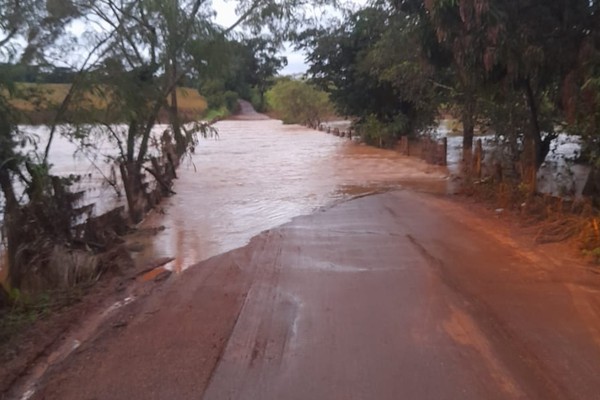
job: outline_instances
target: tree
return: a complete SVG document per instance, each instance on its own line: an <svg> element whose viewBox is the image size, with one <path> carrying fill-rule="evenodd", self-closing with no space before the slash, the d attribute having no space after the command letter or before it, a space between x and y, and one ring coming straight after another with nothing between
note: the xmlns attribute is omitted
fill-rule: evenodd
<svg viewBox="0 0 600 400"><path fill-rule="evenodd" d="M296 123L315 127L319 126L323 119L332 114L332 108L326 93L315 88L309 84L303 81L288 79L281 79L266 94L268 106L287 124Z"/></svg>
<svg viewBox="0 0 600 400"><path fill-rule="evenodd" d="M25 251L19 251L24 240L32 239L24 235L26 224L45 218L28 210L22 205L14 184L18 180L23 185L30 204L43 204L54 189L48 173L49 167L44 159L40 159L37 154L24 151L24 144L28 142L38 144L36 139L25 134L18 126L18 112L13 106L11 100L20 96L20 88L15 85L10 76L2 74L0 78L0 186L4 199L4 228L9 267L9 278L12 284L18 287L22 272L21 268L27 266L30 261ZM49 2L38 0L1 0L0 5L0 59L11 62L17 60L22 66L33 60L43 62L49 46L63 33L65 24L80 15L88 4L67 0L56 0ZM57 204L48 203L46 210ZM58 223L52 227L58 229L53 232L59 232Z"/></svg>
<svg viewBox="0 0 600 400"><path fill-rule="evenodd" d="M332 27L305 31L299 38L299 45L309 49L307 60L309 64L308 74L313 82L328 93L338 112L343 115L358 117L358 126L372 116L390 127L386 140L381 143L392 147L399 135L414 134L432 123L436 108L435 92L430 82L432 71L412 49L416 36L413 18L402 12L396 13L379 3L350 14L344 21Z"/></svg>
<svg viewBox="0 0 600 400"><path fill-rule="evenodd" d="M244 43L249 55L246 70L248 74L247 81L257 90L259 97L259 104L255 104L259 110L263 109L265 105L265 94L267 90L272 84L272 79L281 69L287 65L287 58L278 55L279 47L270 37L261 36L245 40Z"/></svg>
<svg viewBox="0 0 600 400"><path fill-rule="evenodd" d="M529 128L523 132L526 139L533 147L529 163L536 169L540 167L549 151L551 142L556 136L553 127L561 121L560 88L569 71L573 69L577 59L577 52L585 33L586 15L590 3L586 0L579 0L570 2L530 0L519 2L499 1L495 2L501 28L497 49L493 54L489 54L488 70L493 71L508 88L520 92L524 96L529 116Z"/></svg>
<svg viewBox="0 0 600 400"><path fill-rule="evenodd" d="M497 28L487 15L488 8L485 1L469 0L455 1L439 0L427 1L422 3L409 0L399 2L400 9L411 11L419 16L419 23L426 36L423 35L420 48L429 52L429 62L443 74L449 77L444 83L449 90L446 97L456 110L458 109L463 127L463 147L465 159L470 159L470 153L473 146L474 129L478 112L478 92L481 88L484 79L483 56L488 40L495 41L495 36L492 30ZM428 39L437 38L438 44L444 48L434 54L446 53L441 59L434 57L430 51L433 45ZM483 34L486 30L492 34L487 36Z"/></svg>
<svg viewBox="0 0 600 400"><path fill-rule="evenodd" d="M68 111L73 118L70 132L63 132L89 150L96 148L96 135L102 135L112 140L119 154L111 159L118 164L127 197L129 214L134 222L140 221L146 210L156 204L161 195L170 194L176 168L182 156L193 149L197 134L209 134L212 128L204 124L185 125L178 111L176 88L187 78L197 72L190 48L195 39L230 35L236 27L247 26L255 35L267 27L277 34L275 43L280 43L303 18L303 14L295 12L294 7L320 2L305 0L243 0L238 2L239 19L229 28L217 27L211 22L214 14L210 4L201 0L0 0L0 61L11 63L49 65L45 58L51 51L60 51L61 45L75 42L64 34L64 29L70 21L78 18L85 21L89 31L79 39L88 56L77 63L81 65L73 78L74 83L59 109L59 115ZM33 265L32 260L43 263L48 250L55 244L67 248L71 239L67 228L72 221L74 198L64 193L63 187L66 183L51 176L47 160L59 118L55 119L48 142L43 146L35 139L35 145L44 149L42 155L38 151L26 153L21 149L23 141L29 139L17 127L18 116L10 101L20 90L3 74L0 78L0 184L5 200L5 227L12 281L18 287L18 265ZM104 98L108 105L103 114L84 115L85 109L76 107L79 99L84 99L84 89ZM152 130L164 109L169 117L171 130L160 135ZM28 204L23 204L15 190L17 179L25 184ZM44 238L48 239L44 251L31 252ZM24 253L23 248L32 256L16 260L15 255ZM124 122L125 127L112 124L116 120ZM55 217L62 223L48 224Z"/></svg>
<svg viewBox="0 0 600 400"><path fill-rule="evenodd" d="M567 77L577 63L579 50L584 39L593 29L593 16L598 4L584 0L566 2L533 0L522 1L498 0L402 0L393 4L403 10L421 15L424 27L434 32L438 42L451 56L449 80L445 83L451 90L450 102L459 107L464 129L463 147L467 156L472 146L473 132L477 117L482 118L513 143L524 142L520 150L522 164L530 166L532 183L537 169L541 166L549 151L552 140L556 138L555 127L564 121L561 94ZM440 67L434 60L433 65Z"/></svg>
<svg viewBox="0 0 600 400"><path fill-rule="evenodd" d="M114 129L107 125L104 134L111 139L119 150L117 161L121 170L131 218L136 222L140 221L146 210L156 204L156 198L148 192L148 184L144 182L146 172L153 176L159 186L170 192L170 182L182 156L194 147L195 135L199 130L204 134L210 133L210 127L196 123L195 129L185 130L178 112L176 88L190 74L203 75L203 68L193 71L205 61L198 53L197 44L215 42L231 33L235 27L245 25L257 32L266 26L280 29L276 35L272 35L274 43L279 43L286 37L290 28L281 29L284 19L287 26L294 26L301 18L291 10L295 7L312 2L283 0L239 2L240 17L229 29L216 26L210 21L213 13L209 3L199 0L101 0L93 3L88 18L117 32L112 38L106 40L106 28L97 33L97 42L105 41L106 58L97 72L101 79L93 86L95 91L102 94L111 104L109 111L127 123L127 130ZM162 155L166 165L146 166L149 162L156 163L156 159L148 149L153 139L152 131L162 109L167 109L171 125L170 130L175 143L175 152L172 156ZM75 136L84 138L89 135L80 133L85 127L80 126ZM170 179L160 178L165 173ZM164 141L168 142L167 136L163 136Z"/></svg>
<svg viewBox="0 0 600 400"><path fill-rule="evenodd" d="M213 37L198 39L193 44L192 54L195 58L196 68L198 72L198 84L200 92L206 97L211 108L219 108L226 105L231 112L237 104L237 96L252 101L256 91L258 98L254 107L260 110L264 102L264 94L270 85L273 77L287 62L286 58L278 55L279 47L276 40L268 36L262 36L238 39L228 39L217 34Z"/></svg>

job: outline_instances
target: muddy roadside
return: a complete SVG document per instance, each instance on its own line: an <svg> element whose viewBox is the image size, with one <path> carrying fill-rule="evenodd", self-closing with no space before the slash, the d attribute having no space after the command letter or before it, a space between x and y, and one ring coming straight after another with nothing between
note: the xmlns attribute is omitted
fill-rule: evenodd
<svg viewBox="0 0 600 400"><path fill-rule="evenodd" d="M2 323L7 324L1 328L5 339L0 346L0 399L13 387L23 385L30 379L44 373L47 368L63 359L84 340L95 333L94 331L110 317L116 305L148 295L157 286L163 283L172 273L165 268L174 259L164 258L134 260L131 256L135 256L141 242L161 229L159 228L145 228L132 231L124 238L124 243L114 250L121 256L113 260L115 264L96 280L67 289L41 294L21 309L7 310ZM8 321L11 317L16 320Z"/></svg>

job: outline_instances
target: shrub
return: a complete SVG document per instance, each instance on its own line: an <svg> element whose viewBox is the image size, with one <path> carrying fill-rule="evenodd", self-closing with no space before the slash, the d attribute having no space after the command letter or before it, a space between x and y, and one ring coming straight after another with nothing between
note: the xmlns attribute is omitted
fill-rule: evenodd
<svg viewBox="0 0 600 400"><path fill-rule="evenodd" d="M295 80L281 80L272 88L266 94L268 106L273 112L287 124L299 123L313 126L317 126L326 117L332 114L332 107L328 95L324 92L317 89L303 81Z"/></svg>

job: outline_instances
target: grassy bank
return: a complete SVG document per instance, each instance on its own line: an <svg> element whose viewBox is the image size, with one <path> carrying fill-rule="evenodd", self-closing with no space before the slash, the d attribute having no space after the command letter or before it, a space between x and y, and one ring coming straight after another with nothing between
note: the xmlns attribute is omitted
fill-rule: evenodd
<svg viewBox="0 0 600 400"><path fill-rule="evenodd" d="M40 84L18 83L19 95L11 100L12 105L22 114L21 119L22 123L41 124L52 123L58 109L70 90L71 84ZM207 102L196 89L188 88L177 88L179 112L186 120L199 120L204 116L207 110ZM81 100L75 107L88 111L96 111L101 112L108 107L110 100L95 93L91 92L83 95ZM166 109L161 114L161 122L167 122Z"/></svg>

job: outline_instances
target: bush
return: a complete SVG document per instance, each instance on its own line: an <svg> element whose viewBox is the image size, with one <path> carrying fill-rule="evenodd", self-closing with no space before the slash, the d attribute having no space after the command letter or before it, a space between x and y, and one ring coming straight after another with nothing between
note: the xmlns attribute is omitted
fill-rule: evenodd
<svg viewBox="0 0 600 400"><path fill-rule="evenodd" d="M280 80L277 84L266 93L267 103L270 109L286 124L291 124L295 123L304 124L311 126L317 126L326 117L332 114L332 107L328 95L324 92L317 89L303 81L293 80Z"/></svg>
<svg viewBox="0 0 600 400"><path fill-rule="evenodd" d="M223 104L227 109L229 112L234 113L238 111L239 106L238 101L239 97L237 93L232 91L226 91L223 95Z"/></svg>
<svg viewBox="0 0 600 400"><path fill-rule="evenodd" d="M407 119L403 114L398 114L392 122L385 123L381 121L374 115L370 115L356 124L356 131L360 134L362 141L370 145L378 146L384 148L389 148L394 146L404 131L406 131L408 126Z"/></svg>
<svg viewBox="0 0 600 400"><path fill-rule="evenodd" d="M233 113L237 111L238 107L238 102L239 96L237 92L225 89L224 81L217 79L212 79L203 83L200 89L200 93L205 97L209 108L215 110L225 107L229 112Z"/></svg>

